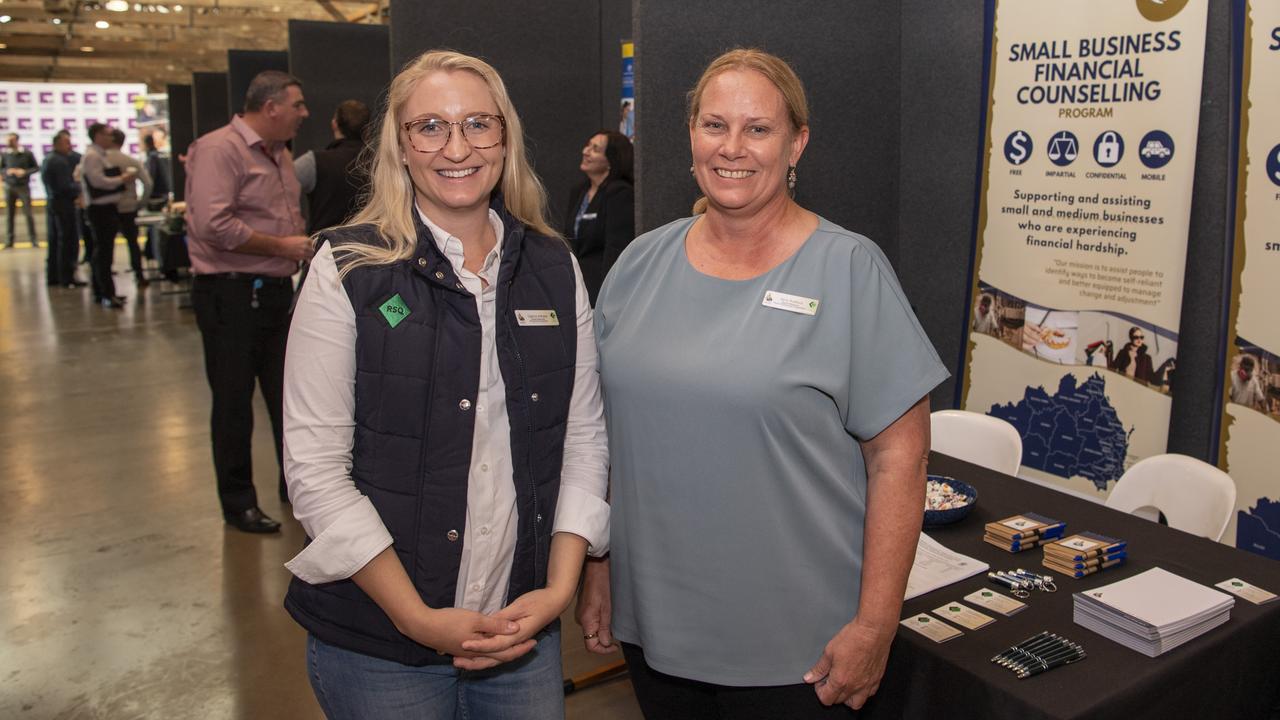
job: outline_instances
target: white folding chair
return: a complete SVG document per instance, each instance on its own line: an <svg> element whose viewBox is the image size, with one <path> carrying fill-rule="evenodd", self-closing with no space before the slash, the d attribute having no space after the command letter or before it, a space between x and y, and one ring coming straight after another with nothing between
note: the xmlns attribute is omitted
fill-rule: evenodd
<svg viewBox="0 0 1280 720"><path fill-rule="evenodd" d="M1009 475L1016 475L1020 467L1022 456L1022 442L1017 429L1007 422L1000 419L979 413L957 410L944 410L932 413L930 417L932 450Z"/></svg>
<svg viewBox="0 0 1280 720"><path fill-rule="evenodd" d="M1139 461L1124 473L1105 502L1108 507L1127 513L1141 515L1144 508L1154 508L1164 514L1169 526L1217 541L1221 538L1235 509L1236 487L1230 476L1216 467L1191 457L1179 454L1162 454Z"/></svg>

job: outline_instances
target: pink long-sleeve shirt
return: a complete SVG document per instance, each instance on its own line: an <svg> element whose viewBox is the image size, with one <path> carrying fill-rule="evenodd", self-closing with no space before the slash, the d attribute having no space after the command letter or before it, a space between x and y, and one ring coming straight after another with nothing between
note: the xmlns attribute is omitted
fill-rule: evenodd
<svg viewBox="0 0 1280 720"><path fill-rule="evenodd" d="M301 189L295 175L291 154L282 143L268 144L246 124L241 116L236 116L228 125L202 136L188 148L186 186L188 250L195 274L234 272L272 276L290 276L297 270L297 263L290 259L232 252L250 238L253 232L281 236L302 234L305 226L300 209Z"/></svg>

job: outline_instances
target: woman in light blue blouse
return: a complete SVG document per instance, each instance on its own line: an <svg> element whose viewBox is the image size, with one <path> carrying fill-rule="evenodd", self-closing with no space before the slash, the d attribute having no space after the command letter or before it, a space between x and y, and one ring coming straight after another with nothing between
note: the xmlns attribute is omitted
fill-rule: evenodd
<svg viewBox="0 0 1280 720"><path fill-rule="evenodd" d="M928 439L928 392L948 375L912 313L888 262L873 243L798 206L790 193L810 133L803 86L785 61L758 50L732 50L711 63L690 95L689 127L694 177L704 195L691 216L640 236L619 259L598 298L596 322L612 462L612 552L610 560L589 562L578 612L589 650L608 653L620 640L646 717L837 717L861 706L876 690L887 661L921 524Z"/></svg>

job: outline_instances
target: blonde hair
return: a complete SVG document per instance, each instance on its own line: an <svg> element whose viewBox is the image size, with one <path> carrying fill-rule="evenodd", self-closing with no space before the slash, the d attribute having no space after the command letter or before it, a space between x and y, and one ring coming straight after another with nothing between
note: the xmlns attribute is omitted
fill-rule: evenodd
<svg viewBox="0 0 1280 720"><path fill-rule="evenodd" d="M349 220L348 225L372 224L386 243L379 245L349 243L334 249L341 268L340 277L360 266L390 264L412 258L416 251L417 237L414 221L414 184L402 159L399 115L410 95L422 79L435 72L471 72L484 81L506 125L504 166L499 184L506 209L519 221L540 234L560 237L547 223L547 198L545 188L531 167L526 151L522 124L501 78L492 66L480 59L452 51L431 50L408 62L391 83L376 144L371 151L369 193L361 210Z"/></svg>
<svg viewBox="0 0 1280 720"><path fill-rule="evenodd" d="M784 100L793 132L809 125L809 110L803 83L790 65L780 57L756 48L735 48L720 55L709 64L693 88L687 95L688 125L692 128L699 112L702 97L709 82L717 76L727 71L746 70L760 73L778 89ZM694 215L705 212L708 202L706 197L700 197L693 206Z"/></svg>

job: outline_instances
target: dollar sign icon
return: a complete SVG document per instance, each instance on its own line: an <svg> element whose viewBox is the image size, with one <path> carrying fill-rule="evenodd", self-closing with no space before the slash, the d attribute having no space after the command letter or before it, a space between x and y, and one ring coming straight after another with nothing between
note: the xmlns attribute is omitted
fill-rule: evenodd
<svg viewBox="0 0 1280 720"><path fill-rule="evenodd" d="M1004 152L1007 160L1014 165L1021 165L1030 157L1033 145L1032 141L1029 135L1023 131L1017 130L1009 135L1004 145Z"/></svg>

